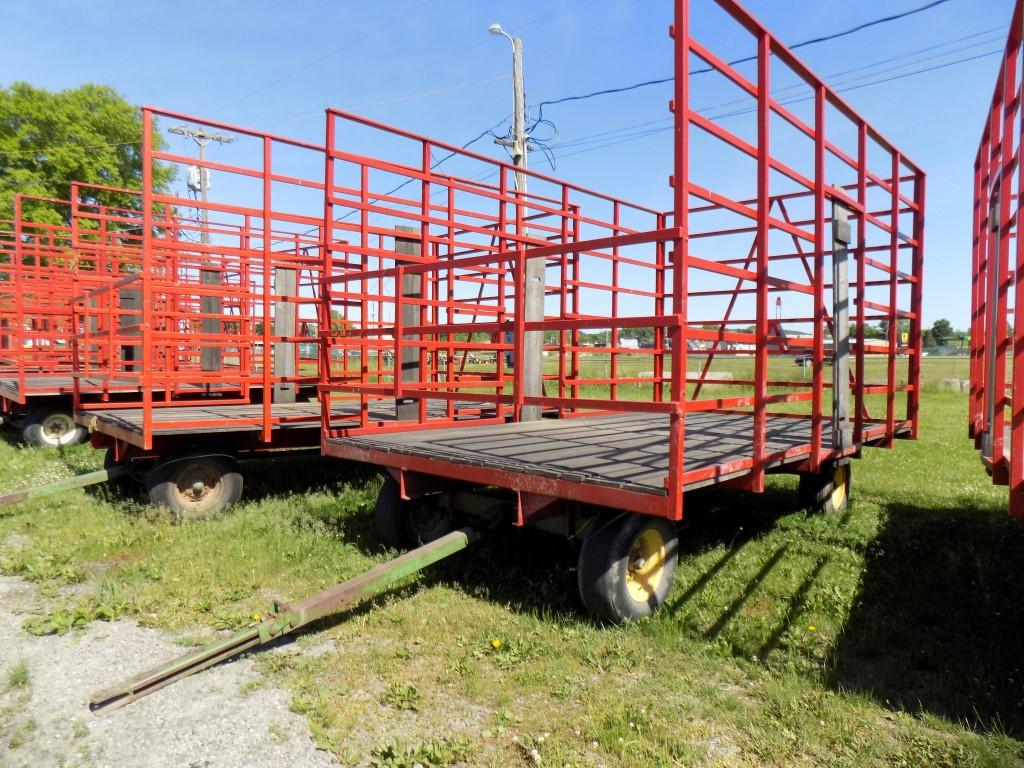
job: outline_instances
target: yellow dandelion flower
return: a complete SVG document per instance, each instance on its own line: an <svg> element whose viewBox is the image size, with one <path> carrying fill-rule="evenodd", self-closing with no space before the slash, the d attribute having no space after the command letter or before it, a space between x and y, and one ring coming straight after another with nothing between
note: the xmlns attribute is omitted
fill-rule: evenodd
<svg viewBox="0 0 1024 768"><path fill-rule="evenodd" d="M497 650L502 647L502 642L499 638L495 638L491 640L491 645L493 649Z"/></svg>

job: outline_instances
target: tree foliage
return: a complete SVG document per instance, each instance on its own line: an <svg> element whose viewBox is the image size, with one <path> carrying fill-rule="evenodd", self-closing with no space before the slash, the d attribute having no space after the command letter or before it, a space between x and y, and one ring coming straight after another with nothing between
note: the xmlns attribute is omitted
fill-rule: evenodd
<svg viewBox="0 0 1024 768"><path fill-rule="evenodd" d="M944 318L940 318L934 322L931 329L937 345L943 345L950 342L955 332L950 322Z"/></svg>
<svg viewBox="0 0 1024 768"><path fill-rule="evenodd" d="M73 89L53 92L17 81L8 87L0 87L0 218L12 218L15 192L65 200L69 197L71 181L77 181L120 188L140 189L142 181L142 121L140 112L113 89L105 86L86 84ZM67 209L35 203L22 214L32 220L54 224L67 223ZM135 196L100 191L95 193L90 202L128 208L139 208L139 199ZM154 169L154 189L165 190L173 177L172 169L158 164ZM162 147L162 138L154 131L154 147Z"/></svg>

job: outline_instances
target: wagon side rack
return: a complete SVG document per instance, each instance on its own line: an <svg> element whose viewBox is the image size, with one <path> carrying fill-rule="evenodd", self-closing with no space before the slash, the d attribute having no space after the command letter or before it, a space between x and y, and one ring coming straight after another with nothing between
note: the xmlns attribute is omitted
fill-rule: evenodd
<svg viewBox="0 0 1024 768"><path fill-rule="evenodd" d="M449 533L329 589L313 595L292 606L276 602L267 618L225 640L218 641L140 674L116 686L96 692L90 697L89 706L92 711L118 708L182 679L258 646L266 644L332 614L345 610L358 602L435 563L461 551L477 540L479 534L475 529L466 527Z"/></svg>

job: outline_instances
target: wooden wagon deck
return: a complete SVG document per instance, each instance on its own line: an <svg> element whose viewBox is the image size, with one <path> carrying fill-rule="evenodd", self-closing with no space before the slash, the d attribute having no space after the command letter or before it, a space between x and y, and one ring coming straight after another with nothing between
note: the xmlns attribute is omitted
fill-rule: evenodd
<svg viewBox="0 0 1024 768"><path fill-rule="evenodd" d="M655 414L629 413L499 425L336 438L325 441L324 453L338 457L368 460L368 454L383 465L402 466L403 457L420 457L450 468L444 475L457 479L460 467L472 467L664 496L668 469L669 417ZM686 471L724 466L748 457L751 451L752 417L744 414L707 412L688 414L686 422ZM781 455L766 468L798 462L810 455L811 423L807 418L769 417L767 424L767 451ZM712 484L749 471L745 470L685 484L687 490ZM831 422L823 421L823 449L831 450Z"/></svg>
<svg viewBox="0 0 1024 768"><path fill-rule="evenodd" d="M200 406L182 406L156 407L152 409L153 433L163 435L181 435L201 433L236 433L261 431L263 415L263 404L219 404L212 401ZM142 445L144 412L141 407L79 410L75 415L76 422L88 428L137 445ZM319 402L276 403L271 406L272 430L304 430L310 432L307 443L311 446L319 444L321 407ZM335 428L355 428L359 426L360 403L353 401L334 405ZM368 410L370 421L383 423L396 420L394 400L372 400ZM483 403L461 402L456 404L456 417L475 418L488 407ZM433 418L443 418L447 403L441 399L428 402L428 414Z"/></svg>
<svg viewBox="0 0 1024 768"><path fill-rule="evenodd" d="M26 375L24 392L17 377L0 378L0 397L19 402L23 399L24 395L43 396L72 395L74 388L74 377L59 375L31 375ZM127 392L139 392L140 388L137 382L109 382L108 391ZM80 383L81 391L103 391L103 379L83 378Z"/></svg>
<svg viewBox="0 0 1024 768"><path fill-rule="evenodd" d="M26 396L39 397L70 396L74 391L74 377L69 375L26 374L24 389L17 377L0 377L0 397L19 403L23 402ZM85 394L98 395L105 391L113 394L142 393L142 388L138 381L124 380L105 380L101 378L83 378L79 382L80 393ZM206 389L205 385L184 383L179 385L180 389L202 391ZM241 385L234 383L218 384L218 386L236 389ZM251 390L260 390L262 385L250 385ZM154 387L153 392L164 392L163 387Z"/></svg>

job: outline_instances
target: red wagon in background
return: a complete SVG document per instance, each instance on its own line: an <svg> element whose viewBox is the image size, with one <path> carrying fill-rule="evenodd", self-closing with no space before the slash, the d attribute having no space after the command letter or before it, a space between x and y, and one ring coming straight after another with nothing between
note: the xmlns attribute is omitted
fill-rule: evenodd
<svg viewBox="0 0 1024 768"><path fill-rule="evenodd" d="M84 440L86 432L73 421L74 368L72 300L78 293L103 287L139 269L141 258L141 203L138 192L95 185L72 184L69 201L19 194L14 196L14 218L0 235L0 404L5 420L20 428L24 439L31 445L60 446ZM110 399L139 389L129 382L105 382L98 375L78 380L79 393L84 400Z"/></svg>
<svg viewBox="0 0 1024 768"><path fill-rule="evenodd" d="M915 438L918 428L925 174L734 1L682 2L671 31L675 82L671 209L661 213L413 134L395 132L396 148L386 161L353 173L344 141L358 126L376 127L338 111L328 112L324 316L348 306L377 307L375 320L357 328L321 328L327 358L391 349L401 374L354 375L323 365L324 454L381 465L391 473L376 504L378 529L390 544L409 545L436 535L459 517L539 526L580 538L580 591L588 609L616 621L647 615L662 602L671 584L676 558L676 522L684 515L686 491L718 483L759 493L773 471L800 474L803 497L818 508L840 512L849 500L850 462L866 445L891 446L896 438ZM339 431L329 414L334 393L357 395L365 411L375 401L392 397L404 409L388 430ZM415 247L409 256L375 251L375 226L408 228ZM465 402L487 402L495 417L453 426L454 407ZM713 118L698 100L715 91L729 94L733 110ZM706 29L740 47L732 62L703 41ZM476 171L442 174L434 157L450 156ZM866 338L866 323L885 323L886 340ZM441 415L428 405L438 398L447 404Z"/></svg>
<svg viewBox="0 0 1024 768"><path fill-rule="evenodd" d="M969 431L995 484L1010 486L1010 515L1024 518L1024 243L1019 236L1024 209L1019 205L1024 171L1021 162L1021 100L1024 35L1024 2L1017 1L1010 24L1010 30L990 107L987 114L974 168L970 397Z"/></svg>
<svg viewBox="0 0 1024 768"><path fill-rule="evenodd" d="M145 143L141 269L112 283L86 291L76 305L76 381L132 382L140 395L96 402L78 398L75 419L93 433L93 445L108 448L108 467L127 465L146 486L151 500L185 517L211 515L239 499L243 481L237 459L286 449L319 448L322 412L315 393L325 365L365 383L393 367L393 357L364 347L363 354L332 356L323 352L318 337L328 327L354 331L377 322L365 306L352 303L325 308L322 299L325 153L322 146L181 114L146 108L143 123L148 137L156 119L186 123L185 133L214 132L229 139L213 158L194 158ZM327 414L338 429L383 428L395 419L394 400L369 403L351 394L331 400ZM155 163L171 164L182 175L217 179L212 193L193 197L155 191L149 169ZM375 252L393 255L413 247L412 234L378 226L372 236ZM496 416L491 405L474 400L448 408L452 420ZM367 172L377 161L351 148L349 161ZM367 268L365 263L333 261L331 269L342 272ZM443 417L448 406L438 399L429 403L431 417ZM368 153L388 132L382 131L363 142ZM153 211L174 210L174 222L164 221ZM332 229L342 235L350 223L339 220Z"/></svg>

